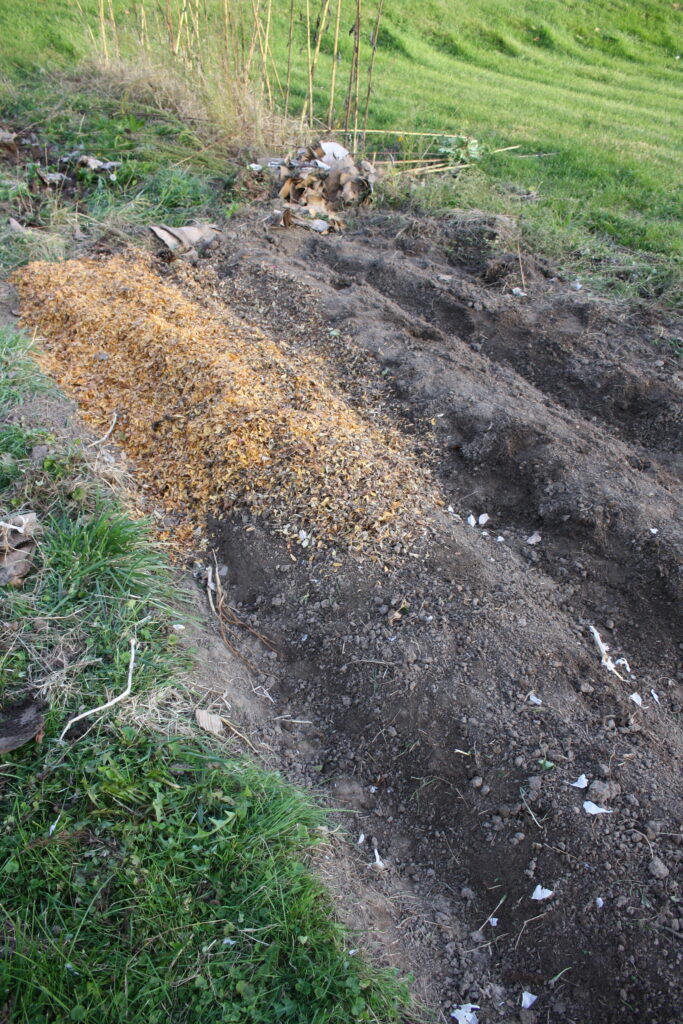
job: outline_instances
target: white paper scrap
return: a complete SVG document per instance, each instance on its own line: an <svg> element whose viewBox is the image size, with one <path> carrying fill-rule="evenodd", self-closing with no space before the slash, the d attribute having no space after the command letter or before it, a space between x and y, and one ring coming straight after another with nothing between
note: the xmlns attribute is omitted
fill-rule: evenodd
<svg viewBox="0 0 683 1024"><path fill-rule="evenodd" d="M614 813L611 809L606 809L596 805L593 801L587 800L583 802L583 807L586 812L591 815L608 814Z"/></svg>
<svg viewBox="0 0 683 1024"><path fill-rule="evenodd" d="M536 531L527 538L526 543L530 545L535 545L541 542L542 538L540 532Z"/></svg>
<svg viewBox="0 0 683 1024"><path fill-rule="evenodd" d="M454 1008L451 1012L450 1016L460 1024L478 1024L478 1018L475 1011L479 1010L480 1006L476 1004L466 1003Z"/></svg>
<svg viewBox="0 0 683 1024"><path fill-rule="evenodd" d="M570 783L571 786L576 788L583 789L588 786L588 780L586 774L581 774L575 782Z"/></svg>
<svg viewBox="0 0 683 1024"><path fill-rule="evenodd" d="M523 1009L527 1009L531 1007L537 1000L537 996L527 991L523 991L522 996L522 1002L521 1004Z"/></svg>
<svg viewBox="0 0 683 1024"><path fill-rule="evenodd" d="M490 925L493 927L497 927L498 923L498 918L496 917L491 917L490 920Z"/></svg>
<svg viewBox="0 0 683 1024"><path fill-rule="evenodd" d="M635 692L630 695L630 698L637 706L642 707L643 703L642 698L639 693Z"/></svg>
<svg viewBox="0 0 683 1024"><path fill-rule="evenodd" d="M361 845L364 843L365 839L365 834L361 832L357 841L357 845Z"/></svg>
<svg viewBox="0 0 683 1024"><path fill-rule="evenodd" d="M480 526L483 526L489 521L490 517L488 514L484 513L478 517L478 522Z"/></svg>
<svg viewBox="0 0 683 1024"><path fill-rule="evenodd" d="M475 526L477 521L474 516L474 515L470 514L467 519L467 522L470 526L474 527Z"/></svg>
<svg viewBox="0 0 683 1024"><path fill-rule="evenodd" d="M541 901L545 900L549 898L554 895L554 891L546 888L538 884L534 890L531 896L531 900Z"/></svg>
<svg viewBox="0 0 683 1024"><path fill-rule="evenodd" d="M604 905L604 901L601 897L597 897L595 901L598 909L602 909Z"/></svg>
<svg viewBox="0 0 683 1024"><path fill-rule="evenodd" d="M654 701L658 704L660 704L660 701L658 693L653 689L652 690L651 688L650 693Z"/></svg>

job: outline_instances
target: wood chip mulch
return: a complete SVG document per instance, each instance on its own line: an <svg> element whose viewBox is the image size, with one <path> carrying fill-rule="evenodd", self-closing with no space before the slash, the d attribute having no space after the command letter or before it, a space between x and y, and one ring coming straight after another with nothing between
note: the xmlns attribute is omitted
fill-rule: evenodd
<svg viewBox="0 0 683 1024"><path fill-rule="evenodd" d="M428 475L402 446L400 436L369 422L349 406L329 382L329 368L310 354L296 352L246 324L224 306L219 313L159 278L148 255L128 252L105 259L31 264L17 274L24 326L35 328L44 341L37 351L38 361L78 403L86 421L103 434L117 415L113 438L133 461L142 487L167 510L194 524L203 524L206 514L221 516L245 508L305 547L345 544L358 551L403 553L423 531L429 509L440 503Z"/></svg>

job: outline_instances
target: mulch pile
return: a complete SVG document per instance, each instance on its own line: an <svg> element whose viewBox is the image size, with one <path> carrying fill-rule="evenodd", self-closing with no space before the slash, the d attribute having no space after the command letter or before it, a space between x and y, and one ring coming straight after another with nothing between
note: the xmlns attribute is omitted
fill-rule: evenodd
<svg viewBox="0 0 683 1024"><path fill-rule="evenodd" d="M205 515L248 509L305 547L343 543L359 551L404 551L423 530L426 510L439 502L426 473L401 449L398 437L367 422L330 388L325 364L276 342L225 309L206 306L159 279L148 255L129 252L106 259L30 264L17 275L24 325L36 328L46 341L36 355L43 366L79 404L86 420L103 433L117 416L113 437L134 461L142 485L168 510L193 523L203 522Z"/></svg>

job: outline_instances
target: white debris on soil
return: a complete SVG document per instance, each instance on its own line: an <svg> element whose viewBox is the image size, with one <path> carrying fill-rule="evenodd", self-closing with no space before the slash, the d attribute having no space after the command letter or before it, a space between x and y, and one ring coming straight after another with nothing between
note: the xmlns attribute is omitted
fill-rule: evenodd
<svg viewBox="0 0 683 1024"><path fill-rule="evenodd" d="M630 699L638 706L642 708L643 704L642 698L639 693L635 692L630 695Z"/></svg>
<svg viewBox="0 0 683 1024"><path fill-rule="evenodd" d="M543 901L553 896L555 891L545 888L539 884L535 888L531 896L531 899L537 901Z"/></svg>
<svg viewBox="0 0 683 1024"><path fill-rule="evenodd" d="M608 814L614 813L611 809L607 809L599 806L592 801L588 800L583 802L583 807L586 812L591 815Z"/></svg>
<svg viewBox="0 0 683 1024"><path fill-rule="evenodd" d="M481 526L485 525L489 521L490 517L487 513L484 513L478 516L478 524Z"/></svg>
<svg viewBox="0 0 683 1024"><path fill-rule="evenodd" d="M375 863L373 866L379 870L384 870L385 866L386 866L381 857L378 849L375 846L374 853L375 859Z"/></svg>
<svg viewBox="0 0 683 1024"><path fill-rule="evenodd" d="M513 287L511 291L513 295L520 297L526 297L527 293L519 287Z"/></svg>
<svg viewBox="0 0 683 1024"><path fill-rule="evenodd" d="M479 1005L470 1003L466 1003L454 1008L451 1012L450 1016L460 1024L478 1024L478 1018L475 1011L480 1009Z"/></svg>
<svg viewBox="0 0 683 1024"><path fill-rule="evenodd" d="M361 845L364 843L365 839L365 834L361 832L357 841L357 845Z"/></svg>
<svg viewBox="0 0 683 1024"><path fill-rule="evenodd" d="M541 542L542 538L541 534L537 530L526 539L526 543L533 546Z"/></svg>
<svg viewBox="0 0 683 1024"><path fill-rule="evenodd" d="M470 514L467 519L468 526L469 525L473 527L475 526L477 521L476 520L473 514Z"/></svg>
<svg viewBox="0 0 683 1024"><path fill-rule="evenodd" d="M575 782L570 783L571 786L576 788L583 789L588 786L588 780L586 774L581 774Z"/></svg>
<svg viewBox="0 0 683 1024"><path fill-rule="evenodd" d="M521 1004L523 1009L529 1009L537 1000L537 996L527 991L523 991Z"/></svg>
<svg viewBox="0 0 683 1024"><path fill-rule="evenodd" d="M601 656L601 663L611 672L624 682L624 678L617 670L616 665L623 665L628 673L631 674L630 666L625 658L621 658L614 662L608 653L610 649L603 641L598 630L592 625L588 625Z"/></svg>
<svg viewBox="0 0 683 1024"><path fill-rule="evenodd" d="M537 706L542 705L542 700L536 696L532 691L528 696L528 701L532 704Z"/></svg>
<svg viewBox="0 0 683 1024"><path fill-rule="evenodd" d="M603 898L599 897L597 897L595 901L597 909L602 909L604 906L604 902Z"/></svg>
<svg viewBox="0 0 683 1024"><path fill-rule="evenodd" d="M658 528L650 528L650 531L649 531L653 536L658 534Z"/></svg>
<svg viewBox="0 0 683 1024"><path fill-rule="evenodd" d="M650 693L654 701L658 704L660 704L660 699L658 694L654 689L650 689Z"/></svg>
<svg viewBox="0 0 683 1024"><path fill-rule="evenodd" d="M491 917L489 922L492 928L493 927L497 927L499 918L495 917Z"/></svg>

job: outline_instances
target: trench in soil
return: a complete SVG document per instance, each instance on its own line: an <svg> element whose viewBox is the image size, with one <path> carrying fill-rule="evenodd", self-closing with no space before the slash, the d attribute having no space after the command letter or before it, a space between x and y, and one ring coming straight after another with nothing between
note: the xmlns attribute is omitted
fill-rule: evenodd
<svg viewBox="0 0 683 1024"><path fill-rule="evenodd" d="M681 379L677 360L652 347L658 316L631 312L574 291L547 268L526 256L527 298L510 294L516 263L490 248L491 224L463 250L458 220L418 222L373 214L343 237L312 238L304 232L264 232L257 213L235 219L222 248L194 270L153 263L161 285L260 328L296 367L314 364L331 396L377 435L400 439L402 466L413 467L414 494L404 496L395 534L404 536L414 510L414 530L407 542L391 537L391 519L381 541L306 547L283 528L289 510L274 503L270 512L212 502L205 520L199 495L179 509L160 493L149 463L153 443L134 452L152 503L164 504L169 532L187 519L202 521L226 578L231 604L252 628L272 638L275 654L244 635L234 637L252 666L251 684L259 712L244 711L254 737L268 741L289 777L324 791L332 805L354 811L353 829L367 837L357 856L369 890L384 893L390 921L369 923L392 938L391 961L415 970L421 992L437 1011L468 1001L481 1004L481 1021L518 1020L522 988L540 997L523 1019L593 1024L637 1020L674 1024L683 1001L681 892L683 792L680 784L683 677L681 670ZM106 423L126 391L94 401L92 376L73 383L66 350L50 366L98 423ZM98 354L121 357L121 342L103 332L92 345L90 372ZM591 624L623 664L617 676L601 663ZM168 417L194 417L177 394ZM610 813L591 816L582 807L588 797ZM538 883L554 892L542 903L530 899ZM589 792L568 785L584 772L593 786ZM40 323L40 305L30 300L27 315ZM373 872L374 844L386 868Z"/></svg>

